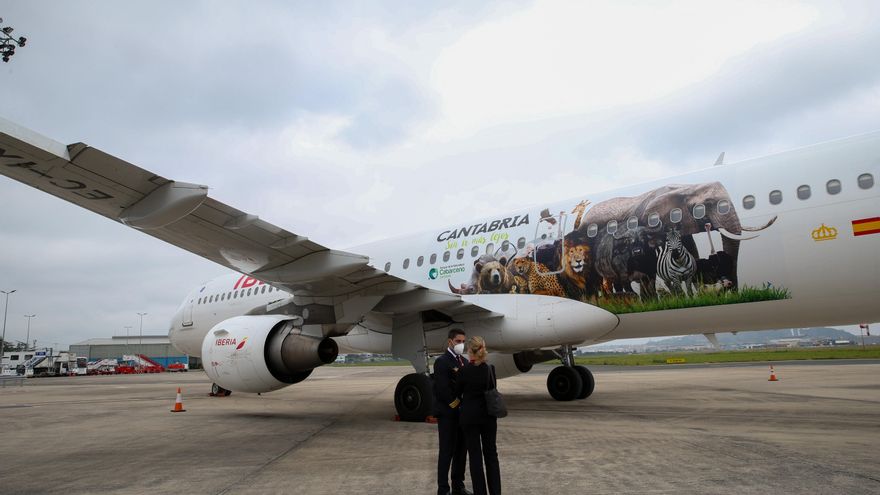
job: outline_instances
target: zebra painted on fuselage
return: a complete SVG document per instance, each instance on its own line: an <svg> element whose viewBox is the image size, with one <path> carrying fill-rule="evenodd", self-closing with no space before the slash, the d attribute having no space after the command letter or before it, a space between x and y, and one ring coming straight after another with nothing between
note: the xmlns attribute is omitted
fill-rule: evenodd
<svg viewBox="0 0 880 495"><path fill-rule="evenodd" d="M669 230L666 235L667 239L665 244L657 248L657 274L663 281L671 293L678 295L682 293L682 283L684 286L684 292L689 296L694 295L693 280L696 270L696 262L693 255L683 246L681 234L678 230Z"/></svg>

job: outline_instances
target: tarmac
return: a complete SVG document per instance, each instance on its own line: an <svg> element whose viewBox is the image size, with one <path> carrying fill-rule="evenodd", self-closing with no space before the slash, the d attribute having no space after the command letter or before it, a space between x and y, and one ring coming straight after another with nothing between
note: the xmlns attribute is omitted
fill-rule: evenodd
<svg viewBox="0 0 880 495"><path fill-rule="evenodd" d="M393 392L399 378L411 370L403 367L324 367L303 383L261 396L235 393L225 398L208 397L210 384L203 372L29 379L21 386L0 388L0 493L205 494L435 494L436 425L394 422ZM596 392L584 401L554 402L546 392L547 365L500 383L511 414L498 422L503 491L507 494L803 494L880 494L880 361L854 364L776 363L778 382L769 382L768 364L661 368L595 368ZM183 388L184 413L171 414L178 385Z"/></svg>

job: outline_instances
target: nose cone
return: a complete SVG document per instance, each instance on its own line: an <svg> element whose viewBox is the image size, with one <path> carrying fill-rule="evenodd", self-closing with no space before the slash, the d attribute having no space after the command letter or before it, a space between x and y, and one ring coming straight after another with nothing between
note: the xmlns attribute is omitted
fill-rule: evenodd
<svg viewBox="0 0 880 495"><path fill-rule="evenodd" d="M557 299L551 303L553 326L559 340L564 343L577 344L598 339L613 330L619 323L619 317L601 308L588 304L566 299Z"/></svg>

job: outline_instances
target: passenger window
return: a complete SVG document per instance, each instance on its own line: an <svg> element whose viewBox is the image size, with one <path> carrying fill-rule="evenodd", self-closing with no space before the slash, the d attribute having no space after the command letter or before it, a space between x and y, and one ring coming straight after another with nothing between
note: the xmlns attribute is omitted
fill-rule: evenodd
<svg viewBox="0 0 880 495"><path fill-rule="evenodd" d="M670 221L673 223L679 223L682 219L682 210L679 208L674 208L670 213Z"/></svg>
<svg viewBox="0 0 880 495"><path fill-rule="evenodd" d="M842 187L840 181L836 179L832 179L827 182L826 187L828 194L835 195L841 192Z"/></svg>
<svg viewBox="0 0 880 495"><path fill-rule="evenodd" d="M494 254L494 243L489 243L486 248L486 254Z"/></svg>
<svg viewBox="0 0 880 495"><path fill-rule="evenodd" d="M450 258L450 251L445 251L443 255L443 260L444 262L448 262Z"/></svg>
<svg viewBox="0 0 880 495"><path fill-rule="evenodd" d="M404 270L405 269L408 269L410 264L410 259L408 258L406 258L403 262L402 266Z"/></svg>
<svg viewBox="0 0 880 495"><path fill-rule="evenodd" d="M730 202L726 200L723 200L719 201L717 206L717 210L719 214L725 214L729 213L730 209Z"/></svg>
<svg viewBox="0 0 880 495"><path fill-rule="evenodd" d="M267 287L264 285L261 290L261 294L262 294L266 293Z"/></svg>
<svg viewBox="0 0 880 495"><path fill-rule="evenodd" d="M433 265L436 263L437 259L437 255L436 253L432 253L432 254L430 257L430 264Z"/></svg>
<svg viewBox="0 0 880 495"><path fill-rule="evenodd" d="M391 267L391 263L390 262L386 262L385 267L384 265L384 270L385 272L389 272Z"/></svg>
<svg viewBox="0 0 880 495"><path fill-rule="evenodd" d="M417 259L417 266L420 267L423 265L424 261L424 256L419 256Z"/></svg>
<svg viewBox="0 0 880 495"><path fill-rule="evenodd" d="M465 252L466 251L462 248L461 248L457 251L456 258L459 260L463 259Z"/></svg>
<svg viewBox="0 0 880 495"><path fill-rule="evenodd" d="M526 244L526 240L525 237L520 237L517 242L517 245L518 249L522 249L524 248Z"/></svg>
<svg viewBox="0 0 880 495"><path fill-rule="evenodd" d="M617 230L618 224L616 220L611 220L613 221L609 221L606 227L607 232L610 234L614 234Z"/></svg>
<svg viewBox="0 0 880 495"><path fill-rule="evenodd" d="M858 177L858 186L862 189L868 189L872 188L874 184L874 179L871 173L866 173L862 174Z"/></svg>
<svg viewBox="0 0 880 495"><path fill-rule="evenodd" d="M698 204L693 207L693 217L696 219L700 219L704 217L706 212L706 207L702 204Z"/></svg>
<svg viewBox="0 0 880 495"><path fill-rule="evenodd" d="M226 294L224 293L225 294L221 294L220 299L222 301L224 301L226 298Z"/></svg>
<svg viewBox="0 0 880 495"><path fill-rule="evenodd" d="M648 226L654 228L660 225L660 216L657 212L653 212L648 215Z"/></svg>
<svg viewBox="0 0 880 495"><path fill-rule="evenodd" d="M251 296L252 291L253 290L249 288L247 292L247 296Z"/></svg>
<svg viewBox="0 0 880 495"><path fill-rule="evenodd" d="M471 257L477 257L479 253L479 246L476 246L476 245L472 247L471 252Z"/></svg>
<svg viewBox="0 0 880 495"><path fill-rule="evenodd" d="M746 209L750 209L754 208L756 204L756 200L754 196L752 195L748 195L743 198L743 207Z"/></svg>
<svg viewBox="0 0 880 495"><path fill-rule="evenodd" d="M797 195L798 199L803 200L809 199L811 195L811 189L809 185L802 185L797 188Z"/></svg>
<svg viewBox="0 0 880 495"><path fill-rule="evenodd" d="M627 229L632 230L636 229L638 226L638 218L634 216L631 217L627 219Z"/></svg>
<svg viewBox="0 0 880 495"><path fill-rule="evenodd" d="M502 242L501 248L502 252L507 252L510 248L510 243L506 240Z"/></svg>
<svg viewBox="0 0 880 495"><path fill-rule="evenodd" d="M769 200L770 204L775 205L777 205L781 203L783 198L782 196L782 192L779 190L774 190L770 192L769 196Z"/></svg>
<svg viewBox="0 0 880 495"><path fill-rule="evenodd" d="M587 229L587 233L588 237L592 238L596 236L598 232L598 225L594 223L589 225Z"/></svg>

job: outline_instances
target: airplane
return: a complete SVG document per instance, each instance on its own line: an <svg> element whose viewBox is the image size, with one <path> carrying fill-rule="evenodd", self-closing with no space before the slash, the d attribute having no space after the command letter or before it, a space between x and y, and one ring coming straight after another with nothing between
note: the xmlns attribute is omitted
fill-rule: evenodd
<svg viewBox="0 0 880 495"><path fill-rule="evenodd" d="M575 198L344 250L332 249L211 198L206 186L169 180L82 143L64 145L0 118L0 170L2 174L225 266L234 271L189 291L174 316L168 333L175 348L201 358L215 393L273 391L305 380L317 367L333 362L340 352L390 353L411 363L415 371L400 378L393 397L400 419L419 422L431 413L432 398L429 357L446 351L446 333L454 327L485 339L499 378L529 372L535 363L559 360L546 381L549 394L558 401L580 400L592 395L596 384L591 372L573 360L576 347L621 339L704 333L712 342L716 332L853 324L880 319L880 191L875 182L880 172L880 131L728 165L721 155L714 166L683 175Z"/></svg>

